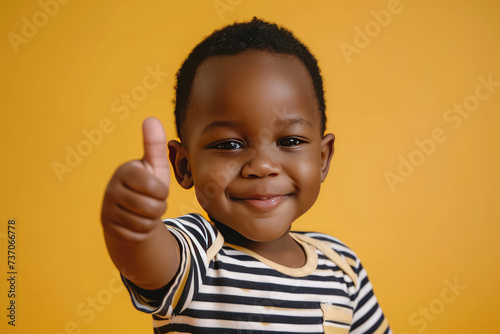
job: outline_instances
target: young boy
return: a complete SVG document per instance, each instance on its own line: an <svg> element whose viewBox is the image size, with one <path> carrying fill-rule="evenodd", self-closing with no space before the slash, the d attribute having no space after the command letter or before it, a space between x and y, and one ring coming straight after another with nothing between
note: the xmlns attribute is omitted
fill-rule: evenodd
<svg viewBox="0 0 500 334"><path fill-rule="evenodd" d="M117 169L106 190L102 208L102 222L107 246L112 259L121 273L136 308L153 315L154 333L392 333L377 301L366 273L355 253L337 239L320 233L290 232L291 224L314 204L328 171L334 148L334 135L325 133L325 106L322 80L315 56L287 30L255 18L251 22L234 24L215 32L194 48L177 74L175 113L179 141L170 140L167 145L163 127L157 119L149 118L143 122L144 158L123 164ZM196 213L162 221L169 185L169 164L170 160L176 180L184 189L194 188L198 199L211 221Z"/></svg>

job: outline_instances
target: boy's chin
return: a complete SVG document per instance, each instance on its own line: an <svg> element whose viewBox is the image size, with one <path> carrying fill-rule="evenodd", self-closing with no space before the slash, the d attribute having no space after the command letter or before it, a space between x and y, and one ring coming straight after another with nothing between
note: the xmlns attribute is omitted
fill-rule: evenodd
<svg viewBox="0 0 500 334"><path fill-rule="evenodd" d="M246 238L251 241L256 242L262 243L275 241L279 239L289 232L290 226L286 227L280 228L268 228L264 230L250 230L239 232Z"/></svg>
<svg viewBox="0 0 500 334"><path fill-rule="evenodd" d="M211 220L222 234L228 243L232 243L259 242L271 242L280 238L284 235L289 232L291 224L286 224L282 223L277 226L276 223L264 223L261 221L251 222L246 222L241 226L235 226L233 224L220 221L209 215Z"/></svg>
<svg viewBox="0 0 500 334"><path fill-rule="evenodd" d="M290 229L290 225L286 224L279 226L267 224L264 225L260 224L251 224L250 222L249 226L239 227L233 227L223 224L221 232L230 244L232 240L238 243L245 242L249 242L263 243L276 241L288 233ZM219 226L217 226L220 230Z"/></svg>

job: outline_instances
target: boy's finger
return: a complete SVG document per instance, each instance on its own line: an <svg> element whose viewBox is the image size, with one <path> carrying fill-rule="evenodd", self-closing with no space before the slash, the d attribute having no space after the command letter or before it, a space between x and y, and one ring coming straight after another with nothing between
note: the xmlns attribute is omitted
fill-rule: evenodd
<svg viewBox="0 0 500 334"><path fill-rule="evenodd" d="M118 180L118 186L122 185L135 192L160 200L165 200L168 195L168 187L164 183L156 177L151 177L151 173L150 168L145 168L144 162L135 160L127 163L127 164L120 166L116 173ZM122 189L116 189L115 193L121 193Z"/></svg>
<svg viewBox="0 0 500 334"><path fill-rule="evenodd" d="M144 120L143 125L144 156L142 160L150 171L166 185L168 186L170 177L169 174L169 161L166 140L166 135L161 122L156 118L150 117Z"/></svg>

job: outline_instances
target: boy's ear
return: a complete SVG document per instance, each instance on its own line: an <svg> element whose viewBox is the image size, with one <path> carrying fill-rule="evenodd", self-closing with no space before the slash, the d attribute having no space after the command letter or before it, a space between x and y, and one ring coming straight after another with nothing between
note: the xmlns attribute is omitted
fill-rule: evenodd
<svg viewBox="0 0 500 334"><path fill-rule="evenodd" d="M331 133L327 133L323 138L321 142L321 181L322 183L325 179L328 173L332 157L333 157L334 151L334 144L335 136Z"/></svg>
<svg viewBox="0 0 500 334"><path fill-rule="evenodd" d="M175 177L177 181L183 188L188 189L194 185L190 167L185 148L183 147L181 143L175 140L168 141L169 157L170 161L173 167Z"/></svg>

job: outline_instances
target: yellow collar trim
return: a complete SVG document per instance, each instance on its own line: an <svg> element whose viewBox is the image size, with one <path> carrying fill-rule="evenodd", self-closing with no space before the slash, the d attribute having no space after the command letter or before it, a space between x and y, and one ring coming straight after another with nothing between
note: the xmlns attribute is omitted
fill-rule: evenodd
<svg viewBox="0 0 500 334"><path fill-rule="evenodd" d="M255 258L261 262L278 271L286 275L296 277L304 277L310 275L316 269L318 260L316 250L313 246L297 238L291 233L290 234L294 239L303 249L305 253L306 257L306 262L303 266L299 268L295 268L289 267L279 264L264 257L251 250L237 245L231 244L226 242L225 245L240 251Z"/></svg>

